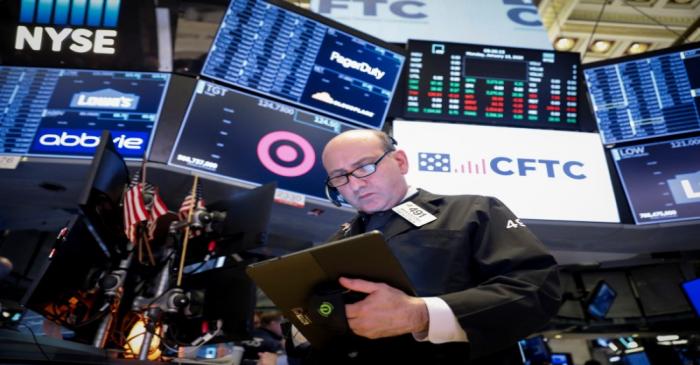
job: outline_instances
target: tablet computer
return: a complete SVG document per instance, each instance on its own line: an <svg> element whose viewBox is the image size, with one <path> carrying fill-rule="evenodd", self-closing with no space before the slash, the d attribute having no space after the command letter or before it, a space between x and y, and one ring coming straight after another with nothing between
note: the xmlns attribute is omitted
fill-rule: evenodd
<svg viewBox="0 0 700 365"><path fill-rule="evenodd" d="M323 319L333 311L332 302L323 308L310 304L310 299L322 286L337 283L339 277L358 278L376 282L383 282L410 295L416 295L413 287L401 265L387 245L382 234L378 230L317 246L298 252L249 265L246 272L259 287L309 341L314 347L323 347L338 335Z"/></svg>

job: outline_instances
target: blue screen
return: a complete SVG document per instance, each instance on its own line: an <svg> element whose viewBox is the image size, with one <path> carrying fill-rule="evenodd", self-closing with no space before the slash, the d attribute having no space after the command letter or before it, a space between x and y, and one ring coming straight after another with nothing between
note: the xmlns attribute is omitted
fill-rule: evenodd
<svg viewBox="0 0 700 365"><path fill-rule="evenodd" d="M689 281L682 284L682 286L689 300L695 311L696 315L700 316L700 279L694 279L696 280Z"/></svg>
<svg viewBox="0 0 700 365"><path fill-rule="evenodd" d="M616 292L606 283L602 283L593 294L594 296L588 305L587 309L589 314L594 317L600 319L604 318L610 309L613 303L616 296Z"/></svg>
<svg viewBox="0 0 700 365"><path fill-rule="evenodd" d="M279 188L319 198L325 200L324 182L327 175L321 164L321 153L326 143L337 134L353 128L338 121L263 98L250 95L200 79L196 88L168 163L242 181L259 184L277 181Z"/></svg>
<svg viewBox="0 0 700 365"><path fill-rule="evenodd" d="M551 355L551 359L550 364L553 365L572 365L574 364L569 361L569 357L567 354L561 353L554 353Z"/></svg>
<svg viewBox="0 0 700 365"><path fill-rule="evenodd" d="M162 73L37 68L0 66L0 109L4 109L0 121L0 153L23 155L42 155L72 157L92 157L99 143L99 138L103 129L110 130L117 150L123 156L129 158L142 158L148 150L153 129L156 125L170 76Z"/></svg>
<svg viewBox="0 0 700 365"><path fill-rule="evenodd" d="M685 51L667 50L648 56L639 56L632 59L605 62L601 65L590 64L583 69L600 133L605 144L631 141L700 130L700 46Z"/></svg>
<svg viewBox="0 0 700 365"><path fill-rule="evenodd" d="M290 101L366 127L381 129L391 101L405 57L375 43L336 29L328 25L263 0L233 0L222 22L202 70L203 75L226 83Z"/></svg>
<svg viewBox="0 0 700 365"><path fill-rule="evenodd" d="M623 361L625 365L649 365L651 364L645 352L638 352L636 353L628 354L623 357Z"/></svg>
<svg viewBox="0 0 700 365"><path fill-rule="evenodd" d="M668 141L630 146L611 149L612 156L619 174L633 214L637 224L653 223L696 219L700 218L700 137L693 137Z"/></svg>

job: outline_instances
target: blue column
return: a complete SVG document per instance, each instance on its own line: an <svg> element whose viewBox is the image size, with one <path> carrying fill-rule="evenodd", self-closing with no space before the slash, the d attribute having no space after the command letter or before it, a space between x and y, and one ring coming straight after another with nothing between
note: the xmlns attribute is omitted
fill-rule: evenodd
<svg viewBox="0 0 700 365"><path fill-rule="evenodd" d="M118 22L120 4L121 0L106 0L104 20L103 25L106 27L116 27Z"/></svg>
<svg viewBox="0 0 700 365"><path fill-rule="evenodd" d="M73 0L71 15L71 19L70 21L71 25L84 25L85 20L85 13L87 0Z"/></svg>
<svg viewBox="0 0 700 365"><path fill-rule="evenodd" d="M36 23L46 24L50 23L51 19L51 15L53 6L53 0L39 0L38 10L37 14Z"/></svg>
<svg viewBox="0 0 700 365"><path fill-rule="evenodd" d="M104 0L90 0L89 3L88 8L87 21L87 25L95 27L101 26L102 16L102 12Z"/></svg>
<svg viewBox="0 0 700 365"><path fill-rule="evenodd" d="M34 20L34 15L36 4L36 0L21 0L20 21L22 23L32 23Z"/></svg>
<svg viewBox="0 0 700 365"><path fill-rule="evenodd" d="M68 20L68 13L70 4L70 0L56 0L55 8L54 13L54 24L59 25L66 25Z"/></svg>

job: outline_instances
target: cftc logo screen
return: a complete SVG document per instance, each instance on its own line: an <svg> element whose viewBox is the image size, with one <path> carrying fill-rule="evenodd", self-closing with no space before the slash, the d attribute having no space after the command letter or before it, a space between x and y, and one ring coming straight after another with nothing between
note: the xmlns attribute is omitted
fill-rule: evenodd
<svg viewBox="0 0 700 365"><path fill-rule="evenodd" d="M116 28L118 23L121 0L56 0L21 0L20 15L20 23L17 27L14 48L18 50L25 50L40 51L45 48L49 48L52 52L62 52L66 49L76 53L114 54L117 34Z"/></svg>

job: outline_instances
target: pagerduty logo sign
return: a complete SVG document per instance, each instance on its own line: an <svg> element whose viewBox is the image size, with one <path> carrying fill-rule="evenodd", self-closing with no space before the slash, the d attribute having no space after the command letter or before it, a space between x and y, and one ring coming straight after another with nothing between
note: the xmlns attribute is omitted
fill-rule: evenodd
<svg viewBox="0 0 700 365"><path fill-rule="evenodd" d="M98 28L115 28L118 22L121 0L21 0L20 15L19 23L32 25L18 25L15 40L15 49L39 51L48 47L54 52L62 52L66 48L72 52L81 53L114 54L117 31L112 29L94 29Z"/></svg>
<svg viewBox="0 0 700 365"><path fill-rule="evenodd" d="M70 107L75 108L121 109L122 110L136 110L139 100L139 95L122 93L113 89L104 89L92 92L81 92L74 95L71 100Z"/></svg>
<svg viewBox="0 0 700 365"><path fill-rule="evenodd" d="M374 77L380 81L385 74L386 73L377 67L373 67L365 62L359 62L348 57L343 56L338 51L333 51L330 56L330 60L338 63L345 68L350 68L369 75Z"/></svg>

